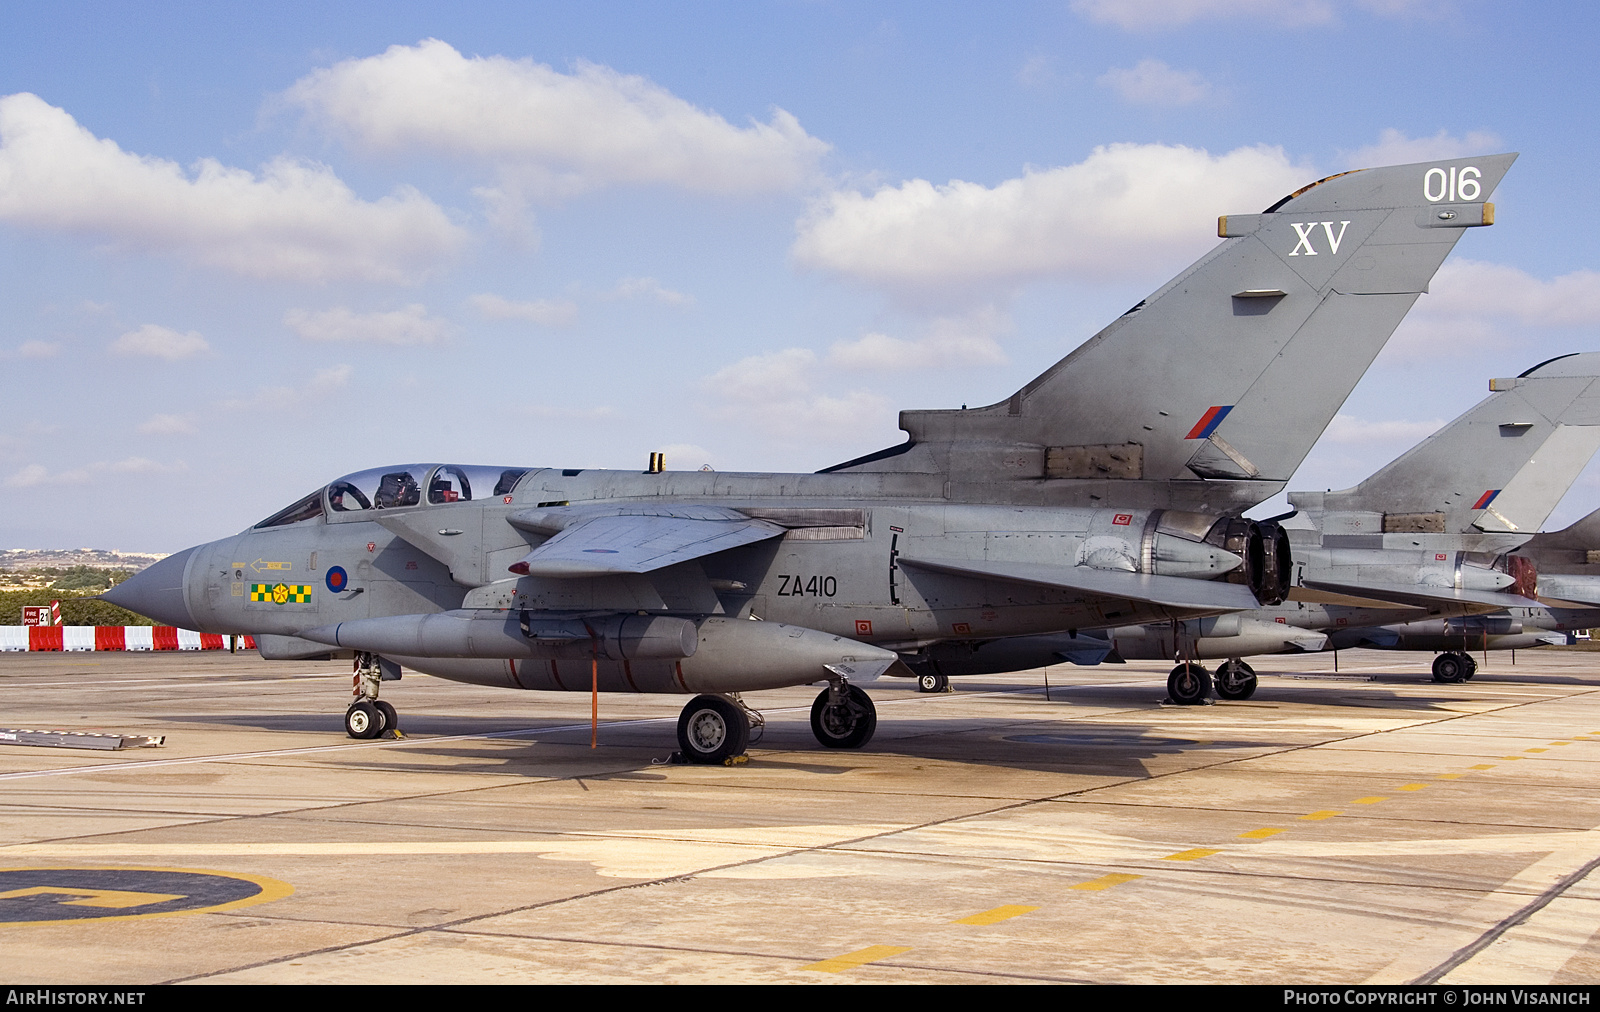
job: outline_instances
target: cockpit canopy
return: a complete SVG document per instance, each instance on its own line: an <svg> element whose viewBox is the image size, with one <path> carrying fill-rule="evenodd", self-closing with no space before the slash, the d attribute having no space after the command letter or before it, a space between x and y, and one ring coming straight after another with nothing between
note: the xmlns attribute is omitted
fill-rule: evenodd
<svg viewBox="0 0 1600 1012"><path fill-rule="evenodd" d="M533 469L475 465L415 464L371 469L344 476L256 524L253 529L280 527L325 517L334 522L366 518L371 511L511 497L517 483Z"/></svg>

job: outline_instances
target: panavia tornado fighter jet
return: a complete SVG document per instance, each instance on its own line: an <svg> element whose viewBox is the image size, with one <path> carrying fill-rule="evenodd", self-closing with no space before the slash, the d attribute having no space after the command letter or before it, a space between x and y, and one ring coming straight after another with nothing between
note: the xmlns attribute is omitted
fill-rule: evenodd
<svg viewBox="0 0 1600 1012"><path fill-rule="evenodd" d="M1222 698L1249 698L1257 681L1244 656L1359 646L1446 651L1434 664L1436 681L1461 681L1475 668L1466 650L1488 644L1488 636L1507 646L1531 646L1557 628L1583 628L1600 621L1582 602L1600 603L1600 582L1585 573L1583 542L1600 548L1594 525L1534 536L1600 446L1600 353L1566 355L1537 365L1516 377L1490 380L1490 396L1355 487L1337 492L1290 492L1297 514L1282 519L1294 556L1294 577L1285 602L1257 610L1174 623L1116 628L1097 634L1013 638L945 661L952 674L984 664L1030 667L1054 662L1180 658L1168 684L1175 702L1196 703L1206 699L1210 675L1198 661L1226 657L1215 673L1215 690ZM1544 555L1567 574L1542 579ZM1560 613L1532 599L1537 594L1561 599Z"/></svg>
<svg viewBox="0 0 1600 1012"><path fill-rule="evenodd" d="M1010 397L980 409L904 411L904 443L810 474L667 472L656 457L646 472L427 464L378 468L336 479L242 533L174 554L104 596L164 622L201 630L255 634L265 657L354 656L358 697L345 716L351 736L374 737L398 721L379 686L403 667L455 680L520 689L692 694L677 731L686 759L713 763L744 751L752 715L738 694L773 687L826 683L811 709L812 732L825 747L858 748L874 735L876 710L858 683L899 673L942 644L1190 619L1279 602L1291 578L1288 537L1277 525L1241 519L1239 512L1279 491L1467 227L1492 224L1491 193L1516 156L1505 154L1357 171L1315 182L1259 213L1222 217L1215 249Z"/></svg>
<svg viewBox="0 0 1600 1012"><path fill-rule="evenodd" d="M1504 650L1567 643L1567 632L1600 627L1600 510L1562 530L1537 534L1498 563L1516 581L1512 589L1526 597L1537 598L1537 606L1525 601L1496 612L1461 616L1421 618L1375 627L1341 629L1330 638L1332 645L1438 651L1432 666L1434 681L1455 683L1471 678L1476 671L1475 651Z"/></svg>

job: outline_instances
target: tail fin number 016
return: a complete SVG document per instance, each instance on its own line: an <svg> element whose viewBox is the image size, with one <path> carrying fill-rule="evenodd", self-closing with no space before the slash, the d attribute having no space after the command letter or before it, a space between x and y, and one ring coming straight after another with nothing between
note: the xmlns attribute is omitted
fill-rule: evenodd
<svg viewBox="0 0 1600 1012"><path fill-rule="evenodd" d="M1430 202L1477 201L1481 195L1481 172L1477 167L1468 166L1458 169L1453 166L1449 168L1433 167L1426 171L1423 182L1424 198Z"/></svg>

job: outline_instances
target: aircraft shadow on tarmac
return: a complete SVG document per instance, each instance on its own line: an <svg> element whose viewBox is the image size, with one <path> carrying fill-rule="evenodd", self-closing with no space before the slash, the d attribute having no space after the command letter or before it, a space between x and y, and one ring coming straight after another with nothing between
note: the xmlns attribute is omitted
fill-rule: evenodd
<svg viewBox="0 0 1600 1012"><path fill-rule="evenodd" d="M1150 775L1146 762L1196 752L1242 751L1264 753L1306 746L1321 734L1334 739L1343 734L1302 728L1279 739L1263 738L1258 727L1247 731L1240 708L1260 709L1301 704L1326 708L1331 718L1339 708L1359 709L1367 720L1373 711L1452 714L1475 697L1451 686L1432 685L1412 674L1378 674L1377 679L1434 690L1412 695L1380 687L1378 682L1294 680L1266 682L1253 700L1206 707L1161 706L1163 691L1149 684L1055 685L1050 691L1011 696L1005 716L970 710L953 716L938 713L937 702L915 714L893 704L918 698L899 687L883 692L878 734L863 752L819 749L801 713L775 713L750 754L764 768L834 776L871 763L856 756L880 754L970 765L1141 778ZM581 768L585 777L657 778L649 764L665 759L676 747L672 715L625 724L601 722L599 755L588 750L587 713L574 712L571 718L520 719L505 715L431 714L407 708L402 729L415 740L400 751L355 752L339 761L366 769L417 772L418 764L403 757L452 760L450 769L466 773L524 772L531 777L572 776ZM326 734L330 746L344 741L339 716L331 713L167 715L158 719L175 724L224 725L261 730ZM1523 676L1497 672L1482 681L1587 684L1587 679L1542 674ZM957 693L1015 692L1017 684L975 679L962 684ZM429 745L428 738L501 735L525 730L491 745L456 742ZM1130 723L1128 710L1149 710L1150 720ZM1083 715L1083 706L1105 711L1101 718Z"/></svg>

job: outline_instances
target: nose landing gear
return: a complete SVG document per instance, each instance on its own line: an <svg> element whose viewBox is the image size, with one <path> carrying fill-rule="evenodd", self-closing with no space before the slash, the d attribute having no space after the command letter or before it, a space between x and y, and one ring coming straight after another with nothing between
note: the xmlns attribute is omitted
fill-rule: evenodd
<svg viewBox="0 0 1600 1012"><path fill-rule="evenodd" d="M359 652L356 656L352 694L357 697L347 710L345 716L345 727L349 737L357 739L375 739L387 732L399 733L398 713L392 705L378 698L380 683L385 680L396 680L401 676L398 664L367 652Z"/></svg>

